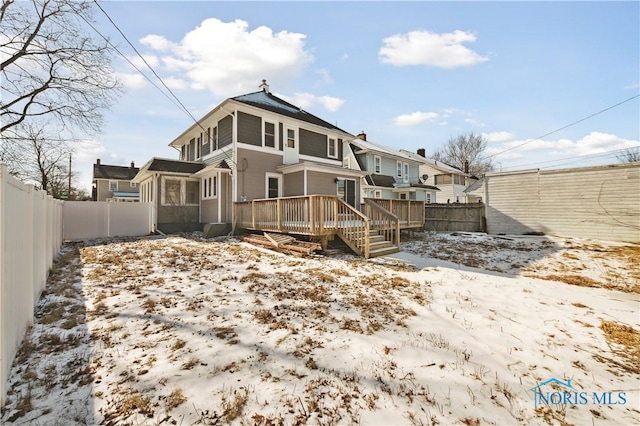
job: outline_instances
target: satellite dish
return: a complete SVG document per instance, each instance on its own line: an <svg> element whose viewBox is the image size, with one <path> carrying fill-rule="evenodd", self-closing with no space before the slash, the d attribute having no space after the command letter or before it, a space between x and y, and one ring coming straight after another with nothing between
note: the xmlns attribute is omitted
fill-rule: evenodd
<svg viewBox="0 0 640 426"><path fill-rule="evenodd" d="M428 179L429 175L427 174L423 174L422 176L422 180L425 181Z"/></svg>

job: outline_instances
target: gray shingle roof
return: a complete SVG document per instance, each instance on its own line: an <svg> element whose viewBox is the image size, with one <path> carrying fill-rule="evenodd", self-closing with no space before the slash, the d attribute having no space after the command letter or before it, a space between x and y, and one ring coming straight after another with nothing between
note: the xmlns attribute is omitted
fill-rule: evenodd
<svg viewBox="0 0 640 426"><path fill-rule="evenodd" d="M386 175L376 174L370 174L365 177L367 184L382 187L388 187L390 188L394 187L395 181L394 177Z"/></svg>
<svg viewBox="0 0 640 426"><path fill-rule="evenodd" d="M194 173L200 170L206 166L202 163L184 162L186 161L173 160L154 158L149 165L147 171L169 172L184 173Z"/></svg>
<svg viewBox="0 0 640 426"><path fill-rule="evenodd" d="M279 98L268 92L262 91L251 93L231 98L233 100L266 110L316 125L349 134L349 133L332 124L325 121L316 116L305 111Z"/></svg>
<svg viewBox="0 0 640 426"><path fill-rule="evenodd" d="M93 164L93 179L126 180L131 180L138 172L140 168L134 167L119 166L99 164Z"/></svg>

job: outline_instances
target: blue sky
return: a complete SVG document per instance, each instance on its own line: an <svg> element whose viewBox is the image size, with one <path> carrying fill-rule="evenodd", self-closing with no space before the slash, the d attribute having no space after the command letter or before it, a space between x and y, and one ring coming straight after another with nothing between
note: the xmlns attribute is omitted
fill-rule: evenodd
<svg viewBox="0 0 640 426"><path fill-rule="evenodd" d="M640 145L640 97L559 132L500 154L504 151L640 94L640 4L636 2L180 2L106 1L101 6L197 119L228 97L256 91L262 78L266 78L273 93L354 134L364 130L370 141L413 151L423 146L430 155L450 138L466 132L484 133L497 166L505 170L551 167L568 167L617 162L613 150ZM152 157L177 158L177 152L166 145L194 122L120 57L113 62L126 91L107 115L103 133L80 148L77 157L82 186L90 186L91 165L98 157L106 164L143 164ZM97 29L110 36L123 53L161 86L103 14L96 9Z"/></svg>

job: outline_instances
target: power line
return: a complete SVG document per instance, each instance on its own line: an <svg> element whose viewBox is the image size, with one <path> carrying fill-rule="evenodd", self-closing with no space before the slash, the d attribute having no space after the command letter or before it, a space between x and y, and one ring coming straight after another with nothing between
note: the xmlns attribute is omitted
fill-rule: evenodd
<svg viewBox="0 0 640 426"><path fill-rule="evenodd" d="M524 142L494 154L488 156L483 158L484 160L500 155L504 153L521 147L534 141L539 140L543 138L568 128L605 112L619 106L636 98L640 97L640 94L638 94L615 104L604 109L557 129L535 138L530 139Z"/></svg>
<svg viewBox="0 0 640 426"><path fill-rule="evenodd" d="M587 162L600 157L604 158L616 156L628 149L640 148L640 144L636 146L633 146L599 153L587 154L578 156L558 158L558 159L544 161L531 163L521 164L511 166L501 167L501 171L504 169L517 169L528 166L534 166L542 164L555 163L540 168L549 168L564 164L579 162L582 163Z"/></svg>

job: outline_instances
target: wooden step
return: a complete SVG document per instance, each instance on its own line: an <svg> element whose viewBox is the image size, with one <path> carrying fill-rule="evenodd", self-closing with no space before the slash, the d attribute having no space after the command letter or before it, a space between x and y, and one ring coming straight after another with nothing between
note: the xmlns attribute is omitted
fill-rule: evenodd
<svg viewBox="0 0 640 426"><path fill-rule="evenodd" d="M382 256L399 252L400 251L397 247L393 246L390 247L382 248L375 250L370 250L369 255L370 258Z"/></svg>
<svg viewBox="0 0 640 426"><path fill-rule="evenodd" d="M381 240L383 241L371 242L370 245L370 251L389 247L392 247L393 245L392 243L386 240Z"/></svg>
<svg viewBox="0 0 640 426"><path fill-rule="evenodd" d="M382 241L386 241L384 236L382 235L371 235L369 241L370 239L370 243L373 243Z"/></svg>

